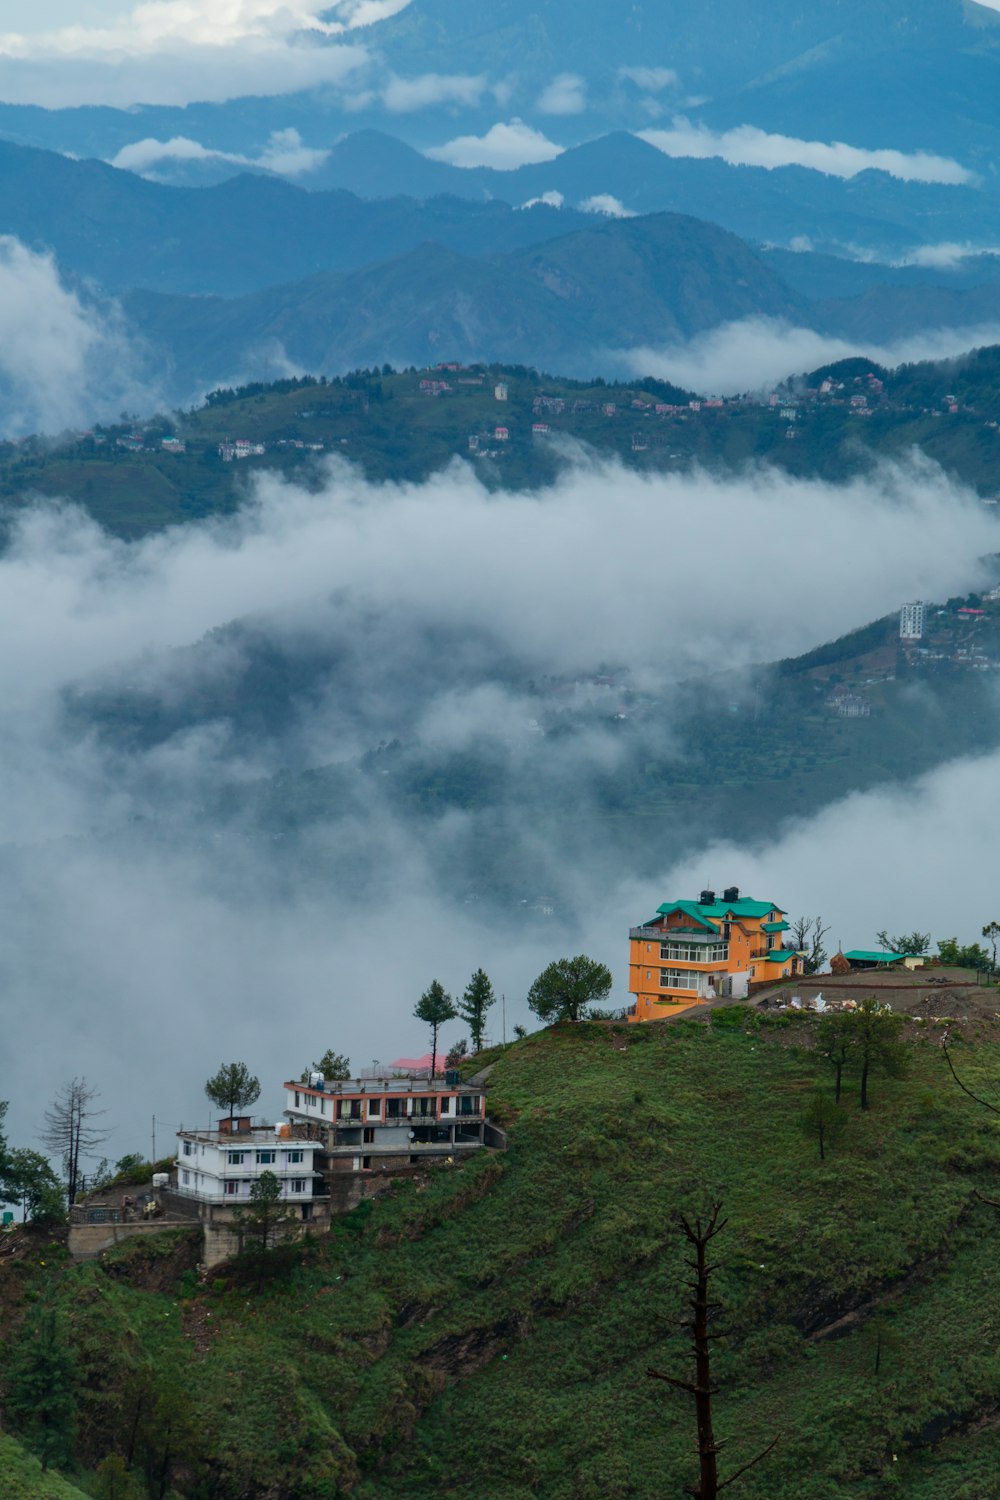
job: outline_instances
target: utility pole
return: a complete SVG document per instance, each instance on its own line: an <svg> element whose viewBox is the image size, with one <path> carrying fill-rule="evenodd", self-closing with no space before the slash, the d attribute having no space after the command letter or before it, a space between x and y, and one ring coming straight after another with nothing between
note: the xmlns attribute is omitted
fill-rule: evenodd
<svg viewBox="0 0 1000 1500"><path fill-rule="evenodd" d="M505 993L502 993L502 1035L503 1045L506 1046L506 1021L505 998Z"/></svg>
<svg viewBox="0 0 1000 1500"><path fill-rule="evenodd" d="M152 1155L151 1160L154 1165L157 1161L156 1150L156 1119L155 1114L152 1117Z"/></svg>

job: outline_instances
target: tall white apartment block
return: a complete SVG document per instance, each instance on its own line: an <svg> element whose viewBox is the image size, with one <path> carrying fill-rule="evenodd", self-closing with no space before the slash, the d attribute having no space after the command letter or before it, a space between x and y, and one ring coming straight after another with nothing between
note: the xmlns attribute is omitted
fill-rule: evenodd
<svg viewBox="0 0 1000 1500"><path fill-rule="evenodd" d="M925 628L926 612L926 604L922 601L915 601L902 604L900 616L900 639L907 641L920 640L923 636Z"/></svg>

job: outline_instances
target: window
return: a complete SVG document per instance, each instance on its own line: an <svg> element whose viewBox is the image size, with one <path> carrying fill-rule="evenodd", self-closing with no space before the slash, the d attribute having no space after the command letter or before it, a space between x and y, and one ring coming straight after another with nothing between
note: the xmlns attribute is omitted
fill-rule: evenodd
<svg viewBox="0 0 1000 1500"><path fill-rule="evenodd" d="M224 1184L224 1191L225 1195L236 1195L238 1191L239 1185L237 1181L226 1181Z"/></svg>
<svg viewBox="0 0 1000 1500"><path fill-rule="evenodd" d="M363 1134L363 1143L368 1144L374 1143L374 1129L369 1127L364 1129Z"/></svg>
<svg viewBox="0 0 1000 1500"><path fill-rule="evenodd" d="M189 1140L184 1140L183 1145L183 1154L187 1156L191 1155L193 1151L192 1144Z"/></svg>
<svg viewBox="0 0 1000 1500"><path fill-rule="evenodd" d="M441 1100L440 1111L441 1115L446 1115L452 1112L453 1096L444 1096Z"/></svg>
<svg viewBox="0 0 1000 1500"><path fill-rule="evenodd" d="M689 990L693 992L699 992L703 983L707 980L707 976L695 972L660 969L659 984L661 988L667 988Z"/></svg>
<svg viewBox="0 0 1000 1500"><path fill-rule="evenodd" d="M276 1155L275 1150L259 1150L256 1154L256 1160L258 1165L269 1165L274 1163Z"/></svg>
<svg viewBox="0 0 1000 1500"><path fill-rule="evenodd" d="M294 1107L299 1110L300 1107L300 1095L299 1091L294 1091Z"/></svg>
<svg viewBox="0 0 1000 1500"><path fill-rule="evenodd" d="M368 1100L368 1113L369 1117L381 1117L381 1101L375 1097Z"/></svg>
<svg viewBox="0 0 1000 1500"><path fill-rule="evenodd" d="M369 1170L371 1167L371 1156L366 1156L362 1158L362 1165L364 1170Z"/></svg>
<svg viewBox="0 0 1000 1500"><path fill-rule="evenodd" d="M190 1182L190 1174L188 1171L184 1170L181 1175L182 1179L182 1183L186 1185Z"/></svg>
<svg viewBox="0 0 1000 1500"><path fill-rule="evenodd" d="M676 943L662 943L660 950L661 960L704 963L725 961L728 957L728 943L704 944Z"/></svg>
<svg viewBox="0 0 1000 1500"><path fill-rule="evenodd" d="M302 1163L304 1159L304 1155L302 1150L289 1150L287 1154L287 1159L290 1164Z"/></svg>
<svg viewBox="0 0 1000 1500"><path fill-rule="evenodd" d="M229 1165L241 1165L244 1163L245 1153L241 1151L233 1151L231 1150L227 1152L227 1161Z"/></svg>
<svg viewBox="0 0 1000 1500"><path fill-rule="evenodd" d="M307 1183L306 1179L292 1179L289 1185L292 1193L300 1194L306 1192Z"/></svg>

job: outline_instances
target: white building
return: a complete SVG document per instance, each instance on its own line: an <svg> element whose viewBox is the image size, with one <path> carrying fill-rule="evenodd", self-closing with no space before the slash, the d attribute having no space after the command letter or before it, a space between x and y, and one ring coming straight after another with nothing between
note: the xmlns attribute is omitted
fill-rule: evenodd
<svg viewBox="0 0 1000 1500"><path fill-rule="evenodd" d="M905 640L920 640L924 633L926 617L926 605L922 600L903 604L901 609L900 618L900 639Z"/></svg>
<svg viewBox="0 0 1000 1500"><path fill-rule="evenodd" d="M273 1173L280 1183L282 1200L299 1208L303 1220L313 1219L318 1206L325 1208L329 1196L324 1178L319 1174L317 1157L322 1155L322 1143L313 1139L301 1139L288 1122L273 1126L253 1126L249 1117L241 1118L220 1120L218 1130L184 1130L178 1131L177 1180L171 1191L181 1199L191 1200L192 1209L201 1218L227 1217L230 1211L249 1205L252 1185L265 1172Z"/></svg>
<svg viewBox="0 0 1000 1500"><path fill-rule="evenodd" d="M508 401L509 391L507 383L502 381L497 381L494 387L494 396L497 401Z"/></svg>

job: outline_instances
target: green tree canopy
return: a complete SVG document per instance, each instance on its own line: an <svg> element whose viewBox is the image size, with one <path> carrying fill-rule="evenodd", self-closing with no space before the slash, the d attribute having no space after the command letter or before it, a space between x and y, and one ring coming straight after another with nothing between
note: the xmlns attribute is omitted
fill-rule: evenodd
<svg viewBox="0 0 1000 1500"><path fill-rule="evenodd" d="M480 1051L483 1045L488 1011L495 1004L496 998L491 982L485 972L480 967L472 976L458 1004L458 1014L468 1025L474 1051Z"/></svg>
<svg viewBox="0 0 1000 1500"><path fill-rule="evenodd" d="M938 959L944 966L977 969L987 968L990 964L990 955L979 943L961 945L954 936L938 942Z"/></svg>
<svg viewBox="0 0 1000 1500"><path fill-rule="evenodd" d="M248 1240L250 1248L259 1253L269 1250L289 1226L297 1220L294 1210L282 1197L280 1180L273 1172L263 1171L251 1186L248 1206L237 1211L232 1217L242 1243Z"/></svg>
<svg viewBox="0 0 1000 1500"><path fill-rule="evenodd" d="M446 992L438 980L434 980L421 997L414 1010L414 1016L432 1027L432 1077L436 1072L438 1033L441 1026L449 1020L454 1019L458 1013L451 996Z"/></svg>
<svg viewBox="0 0 1000 1500"><path fill-rule="evenodd" d="M895 1013L874 996L861 1001L857 1009L849 1013L848 1040L849 1048L861 1069L860 1101L863 1111L869 1108L868 1084L871 1072L877 1068L890 1077L901 1077L905 1071L906 1057L900 1038L904 1023L903 1017Z"/></svg>
<svg viewBox="0 0 1000 1500"><path fill-rule="evenodd" d="M573 958L554 961L537 977L528 993L528 1006L545 1023L561 1020L577 1021L589 1006L606 998L611 991L613 980L610 970L603 964L584 955L579 955Z"/></svg>
<svg viewBox="0 0 1000 1500"><path fill-rule="evenodd" d="M352 1076L350 1061L347 1055L338 1054L331 1049L327 1049L321 1058L313 1066L315 1071L320 1072L326 1081L340 1081L349 1080Z"/></svg>
<svg viewBox="0 0 1000 1500"><path fill-rule="evenodd" d="M799 1125L804 1134L817 1142L820 1160L825 1160L826 1149L839 1141L846 1127L847 1119L844 1113L827 1094L817 1090L810 1098L800 1118Z"/></svg>
<svg viewBox="0 0 1000 1500"><path fill-rule="evenodd" d="M245 1109L254 1103L260 1095L260 1083L258 1078L250 1073L246 1065L240 1061L221 1065L217 1073L205 1082L205 1094L221 1110L228 1109L231 1123L237 1109Z"/></svg>
<svg viewBox="0 0 1000 1500"><path fill-rule="evenodd" d="M922 955L928 953L931 937L930 932L915 931L898 935L891 935L884 929L876 933L876 941L891 952L918 955Z"/></svg>
<svg viewBox="0 0 1000 1500"><path fill-rule="evenodd" d="M41 1305L29 1314L22 1329L7 1371L6 1411L11 1416L24 1443L40 1460L44 1470L52 1464L66 1466L71 1460L76 1424L76 1365L60 1318L52 1307Z"/></svg>

